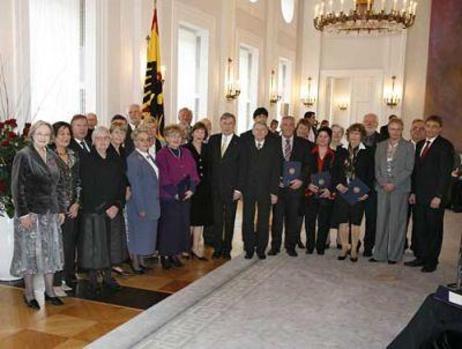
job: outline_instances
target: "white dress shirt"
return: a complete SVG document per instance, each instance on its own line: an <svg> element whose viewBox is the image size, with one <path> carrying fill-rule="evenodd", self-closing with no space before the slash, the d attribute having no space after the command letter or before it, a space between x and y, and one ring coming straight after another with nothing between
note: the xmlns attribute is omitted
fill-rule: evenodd
<svg viewBox="0 0 462 349"><path fill-rule="evenodd" d="M423 152L426 147L428 147L428 149L430 149L433 143L437 137L432 137L434 138L426 138L425 141L424 145L421 150L420 155L421 157L423 153ZM428 146L426 146L427 142L430 142Z"/></svg>
<svg viewBox="0 0 462 349"><path fill-rule="evenodd" d="M233 134L229 134L229 135L222 134L221 141L221 155L223 156L227 149L233 136Z"/></svg>
<svg viewBox="0 0 462 349"><path fill-rule="evenodd" d="M259 141L258 142L255 138L255 145L257 149L258 149L262 149L265 143L265 140ZM259 144L260 144L260 148L259 148Z"/></svg>
<svg viewBox="0 0 462 349"><path fill-rule="evenodd" d="M76 138L74 138L75 142L77 142L77 143L80 147L88 152L90 152L90 147L87 143L85 139L81 140L79 140ZM82 144L83 141L83 146Z"/></svg>

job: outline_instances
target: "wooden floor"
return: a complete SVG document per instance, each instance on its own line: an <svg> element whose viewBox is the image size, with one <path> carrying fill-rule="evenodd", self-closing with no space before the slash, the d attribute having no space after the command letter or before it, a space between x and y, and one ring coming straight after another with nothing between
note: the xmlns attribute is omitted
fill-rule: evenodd
<svg viewBox="0 0 462 349"><path fill-rule="evenodd" d="M104 303L95 301L70 297L63 298L64 306L56 306L48 305L39 311L35 311L26 307L23 301L23 288L1 284L0 289L0 348L32 348L36 349L49 348L81 348L142 312L141 309ZM166 271L161 268L159 264L154 264L152 269L143 275L116 277L120 284L127 287L171 294L185 287L207 273L223 264L224 260L213 260L206 261L184 260L185 266ZM212 252L210 248L205 252L209 257Z"/></svg>

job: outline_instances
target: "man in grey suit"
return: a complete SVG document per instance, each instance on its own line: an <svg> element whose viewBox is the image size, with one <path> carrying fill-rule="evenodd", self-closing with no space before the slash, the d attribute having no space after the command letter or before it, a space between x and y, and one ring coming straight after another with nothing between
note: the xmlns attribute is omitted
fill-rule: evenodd
<svg viewBox="0 0 462 349"><path fill-rule="evenodd" d="M411 177L414 165L415 153L413 145L402 138L403 124L401 119L395 118L389 122L388 129L389 135L389 139L378 144L375 153L375 166L376 188L378 195L377 226L373 258L370 259L371 262L386 261L390 264L394 264L402 259L404 251L408 203L408 199L411 188Z"/></svg>

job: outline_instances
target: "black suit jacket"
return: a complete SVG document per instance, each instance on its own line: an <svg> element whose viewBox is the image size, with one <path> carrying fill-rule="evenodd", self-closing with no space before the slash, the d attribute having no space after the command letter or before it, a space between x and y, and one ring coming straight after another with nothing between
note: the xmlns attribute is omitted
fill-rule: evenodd
<svg viewBox="0 0 462 349"><path fill-rule="evenodd" d="M241 134L240 137L242 140L243 141L253 140L254 138L252 131L252 129L249 130ZM269 131L268 130L268 134L266 138L268 140L275 141L279 136Z"/></svg>
<svg viewBox="0 0 462 349"><path fill-rule="evenodd" d="M416 196L416 204L429 205L431 201L434 197L439 197L442 201L441 208L447 200L451 178L451 172L453 168L454 160L454 147L449 141L439 135L433 142L428 152L423 159L420 154L425 143L425 139L416 144L415 163L412 178L412 191Z"/></svg>
<svg viewBox="0 0 462 349"><path fill-rule="evenodd" d="M295 191L291 190L295 193L301 194L309 181L308 180L310 176L310 165L312 156L311 152L314 146L313 143L300 137L294 136L292 152L289 161L295 161L300 162L302 165L301 175L299 179L303 181L304 183L301 188ZM278 136L276 141L279 146L281 150L281 159L280 157L281 165L281 180L282 182L283 170L283 165L285 160L283 155L284 153L284 146L282 142L282 136Z"/></svg>
<svg viewBox="0 0 462 349"><path fill-rule="evenodd" d="M281 168L282 150L280 144L273 140L268 135L261 150L256 149L254 136L242 140L240 150L240 161L238 190L242 192L245 198L248 195L252 195L258 198L264 198L272 194L277 195L278 193Z"/></svg>
<svg viewBox="0 0 462 349"><path fill-rule="evenodd" d="M366 149L359 150L355 162L355 174L362 182L368 186L371 191L374 187L375 172L374 163L374 152L372 148L366 146ZM338 166L334 171L333 183L335 188L340 183L347 186L346 171L345 165L349 154L348 150L344 148L339 148L336 152L337 159L336 166Z"/></svg>
<svg viewBox="0 0 462 349"><path fill-rule="evenodd" d="M380 141L381 141L385 140L389 138L388 125L385 125L380 128Z"/></svg>
<svg viewBox="0 0 462 349"><path fill-rule="evenodd" d="M224 200L232 200L233 192L237 189L238 183L240 144L239 136L233 135L225 152L223 157L221 157L221 153L222 133L213 135L209 139L207 149L207 157L209 166L212 195L219 195L220 198Z"/></svg>
<svg viewBox="0 0 462 349"><path fill-rule="evenodd" d="M80 158L91 153L88 152L77 143L73 137L70 142L69 147L71 149L77 154L78 154ZM91 148L92 146L90 142L89 144L85 138L85 140L91 151Z"/></svg>

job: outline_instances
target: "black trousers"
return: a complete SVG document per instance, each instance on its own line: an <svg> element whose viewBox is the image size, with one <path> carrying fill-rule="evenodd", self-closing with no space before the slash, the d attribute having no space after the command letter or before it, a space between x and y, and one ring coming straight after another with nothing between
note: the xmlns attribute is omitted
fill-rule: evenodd
<svg viewBox="0 0 462 349"><path fill-rule="evenodd" d="M365 225L364 246L364 250L371 252L374 246L375 242L376 227L377 209L377 194L375 190L370 190L368 199L365 202Z"/></svg>
<svg viewBox="0 0 462 349"><path fill-rule="evenodd" d="M228 200L224 200L220 195L215 195L213 198L213 213L214 221L213 230L214 234L213 241L213 246L215 251L220 253L227 254L231 252L235 221L237 204L237 201L233 201L231 196Z"/></svg>
<svg viewBox="0 0 462 349"><path fill-rule="evenodd" d="M76 264L76 253L78 241L78 224L77 218L72 219L66 216L66 219L61 227L62 231L63 248L64 258L64 267L63 271L56 274L54 280L54 284L57 286L61 285L61 281L63 280L69 285L74 278L75 280Z"/></svg>
<svg viewBox="0 0 462 349"><path fill-rule="evenodd" d="M313 251L315 247L318 252L324 251L331 224L331 216L333 204L331 200L320 200L316 198L311 198L308 202L306 208L305 220L306 242L306 246L307 250ZM316 221L318 225L317 236L316 238Z"/></svg>
<svg viewBox="0 0 462 349"><path fill-rule="evenodd" d="M423 262L425 266L432 267L436 267L438 263L438 258L441 251L443 235L444 215L445 208L433 209L429 206L416 204L414 210L415 215L417 247L417 254Z"/></svg>
<svg viewBox="0 0 462 349"><path fill-rule="evenodd" d="M271 231L271 248L274 250L279 251L282 244L282 237L283 229L285 232L284 247L287 249L294 249L299 237L298 220L299 208L301 201L301 196L299 192L295 192L286 187L279 190L279 191L277 204L273 206L273 215Z"/></svg>
<svg viewBox="0 0 462 349"><path fill-rule="evenodd" d="M249 253L253 252L256 249L257 254L264 254L268 245L269 237L269 220L271 208L271 201L270 194L257 196L255 193L243 193L243 223L242 227L244 246L244 250ZM256 228L255 225L255 218L256 210L258 211Z"/></svg>

